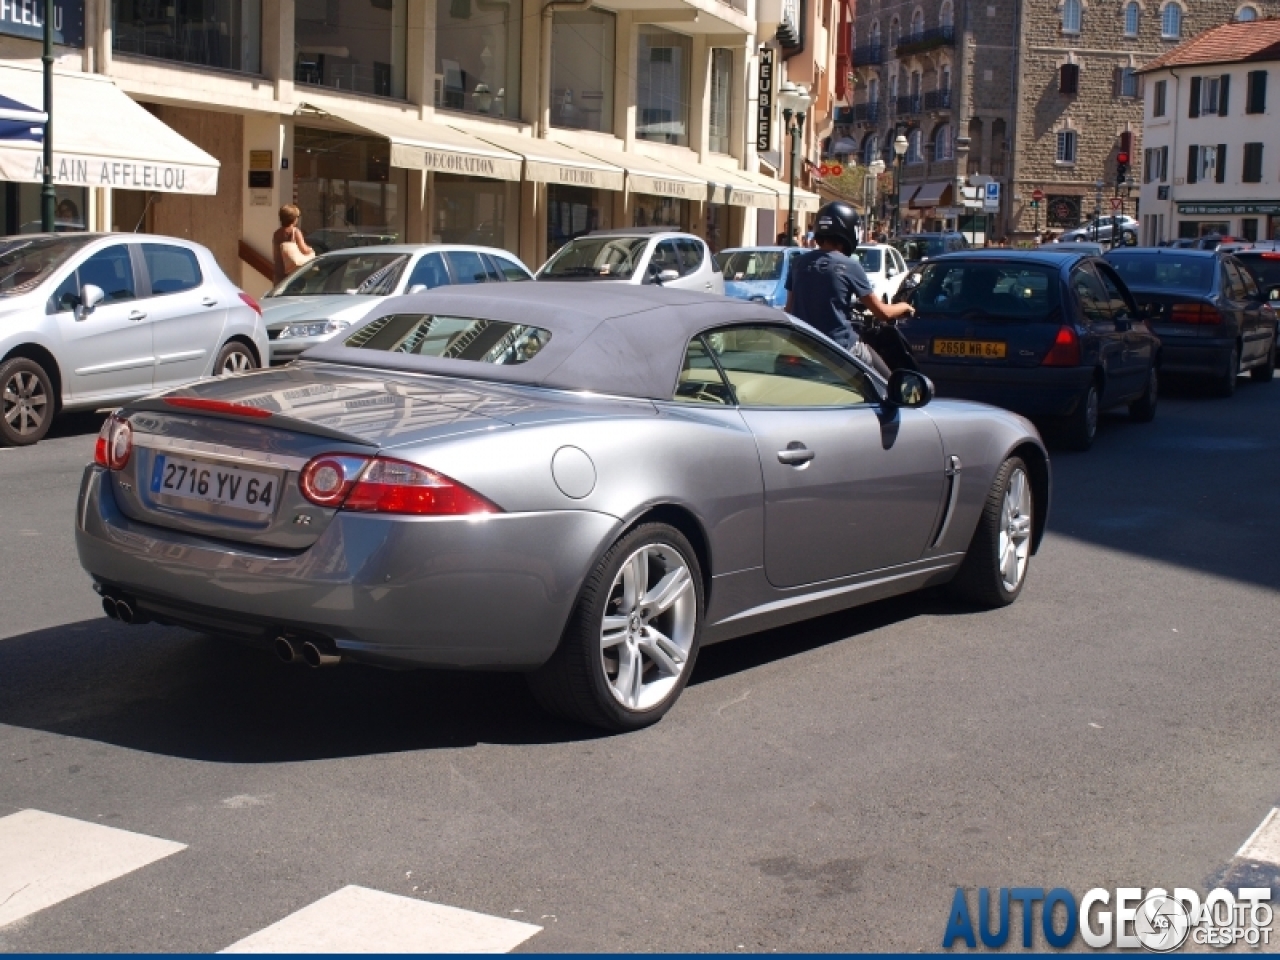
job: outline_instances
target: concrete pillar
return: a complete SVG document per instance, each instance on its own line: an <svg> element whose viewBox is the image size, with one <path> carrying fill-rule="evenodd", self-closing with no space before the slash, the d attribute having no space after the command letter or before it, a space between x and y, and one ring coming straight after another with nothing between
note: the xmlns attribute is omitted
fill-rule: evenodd
<svg viewBox="0 0 1280 960"><path fill-rule="evenodd" d="M405 241L411 243L427 243L429 229L426 191L427 179L426 170L408 170L407 175L407 196L405 202L406 217L405 226Z"/></svg>
<svg viewBox="0 0 1280 960"><path fill-rule="evenodd" d="M292 103L294 80L295 0L262 0L262 74L274 83L275 100Z"/></svg>
<svg viewBox="0 0 1280 960"><path fill-rule="evenodd" d="M519 184L519 244L514 249L529 268L535 271L547 258L546 224L547 212L547 184L525 181Z"/></svg>
<svg viewBox="0 0 1280 960"><path fill-rule="evenodd" d="M434 40L434 4L410 3L407 11L406 38L407 61L406 66L406 98L410 104L418 105L420 109L424 106L434 106L434 42L431 50L427 49L428 18L431 18L431 33Z"/></svg>
<svg viewBox="0 0 1280 960"><path fill-rule="evenodd" d="M689 129L688 146L698 154L699 162L705 162L709 149L710 90L711 50L705 34L693 35L691 44Z"/></svg>

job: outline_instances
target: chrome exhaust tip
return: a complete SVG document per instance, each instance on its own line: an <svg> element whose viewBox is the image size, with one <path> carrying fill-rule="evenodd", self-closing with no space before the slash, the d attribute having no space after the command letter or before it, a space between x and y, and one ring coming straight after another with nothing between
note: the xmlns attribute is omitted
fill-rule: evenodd
<svg viewBox="0 0 1280 960"><path fill-rule="evenodd" d="M274 648L277 655L283 662L292 663L302 659L301 653L288 638L281 636L276 638Z"/></svg>
<svg viewBox="0 0 1280 960"><path fill-rule="evenodd" d="M120 620L121 618L119 614L117 602L112 596L102 596L102 603L103 610L106 616L114 620Z"/></svg>
<svg viewBox="0 0 1280 960"><path fill-rule="evenodd" d="M133 624L139 621L135 609L128 600L122 598L115 600L116 617L122 622L128 624Z"/></svg>
<svg viewBox="0 0 1280 960"><path fill-rule="evenodd" d="M312 642L308 641L302 645L302 657L308 665L314 668L325 666L334 665L341 662L342 657L336 654L328 653L322 650Z"/></svg>

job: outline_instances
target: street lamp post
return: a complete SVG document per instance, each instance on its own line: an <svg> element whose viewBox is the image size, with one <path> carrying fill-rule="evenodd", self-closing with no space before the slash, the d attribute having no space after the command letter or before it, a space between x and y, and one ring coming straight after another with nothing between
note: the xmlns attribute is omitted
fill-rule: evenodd
<svg viewBox="0 0 1280 960"><path fill-rule="evenodd" d="M785 81L780 88L778 98L782 111L786 129L791 138L791 156L789 170L788 214L786 224L787 247L794 245L795 202L795 190L797 170L806 112L813 101L806 86Z"/></svg>
<svg viewBox="0 0 1280 960"><path fill-rule="evenodd" d="M894 217L892 231L894 236L899 234L901 227L901 178L903 161L909 146L908 140L904 134L899 133L895 138L892 144L893 152L895 156L895 178Z"/></svg>
<svg viewBox="0 0 1280 960"><path fill-rule="evenodd" d="M53 40L54 0L45 0L44 9L42 62L43 66L43 108L46 115L43 134L43 169L41 195L41 209L42 231L53 232L55 228L56 193L53 184L53 155L52 132L53 98L52 70L53 64Z"/></svg>

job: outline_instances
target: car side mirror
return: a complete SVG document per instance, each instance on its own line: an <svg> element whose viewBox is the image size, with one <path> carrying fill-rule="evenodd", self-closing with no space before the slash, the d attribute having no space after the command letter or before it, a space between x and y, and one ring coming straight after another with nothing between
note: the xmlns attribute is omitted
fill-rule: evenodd
<svg viewBox="0 0 1280 960"><path fill-rule="evenodd" d="M405 292L410 295L425 292L428 288L425 284L414 284Z"/></svg>
<svg viewBox="0 0 1280 960"><path fill-rule="evenodd" d="M920 408L932 401L934 393L933 385L929 378L917 371L906 369L897 369L892 372L887 382L886 397L886 404L892 407Z"/></svg>
<svg viewBox="0 0 1280 960"><path fill-rule="evenodd" d="M75 308L75 315L77 320L82 320L90 313L105 299L105 293L101 288L93 284L85 284L82 288L79 302Z"/></svg>
<svg viewBox="0 0 1280 960"><path fill-rule="evenodd" d="M665 268L652 273L653 282L659 285L678 280L680 275L677 270L670 268Z"/></svg>

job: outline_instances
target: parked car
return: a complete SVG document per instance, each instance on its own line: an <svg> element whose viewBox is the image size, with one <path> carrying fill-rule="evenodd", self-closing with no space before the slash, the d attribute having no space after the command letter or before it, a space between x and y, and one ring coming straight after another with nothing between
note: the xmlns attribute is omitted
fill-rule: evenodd
<svg viewBox="0 0 1280 960"><path fill-rule="evenodd" d="M1209 381L1220 396L1234 394L1239 374L1247 369L1256 381L1269 382L1275 371L1277 326L1275 312L1247 269L1233 255L1211 251L1148 248L1111 251L1107 256L1137 300L1148 312L1148 322L1163 344L1162 368L1166 373L1190 374Z"/></svg>
<svg viewBox="0 0 1280 960"><path fill-rule="evenodd" d="M1050 492L1049 462L1035 427L1018 416L986 406L933 400L927 377L899 370L885 382L806 326L771 308L688 291L606 285L586 290L541 283L440 289L384 301L362 322L292 365L229 381L208 381L130 404L106 422L76 510L77 548L110 617L185 626L273 646L286 661L523 670L538 701L555 713L617 731L656 722L676 701L693 669L700 646L945 582L969 601L996 607L1016 601L1044 531Z"/></svg>
<svg viewBox="0 0 1280 960"><path fill-rule="evenodd" d="M1263 294L1273 306L1280 302L1280 241L1263 241L1253 243L1231 252L1238 262L1248 271Z"/></svg>
<svg viewBox="0 0 1280 960"><path fill-rule="evenodd" d="M886 303L891 302L901 285L908 271L903 257L899 250L888 244L862 244L856 248L853 255L861 264L871 283L873 291Z"/></svg>
<svg viewBox="0 0 1280 960"><path fill-rule="evenodd" d="M1113 217L1104 214L1097 220L1075 229L1066 231L1057 238L1057 242L1091 241L1095 242L1110 241L1112 237L1113 225ZM1126 215L1117 215L1114 219L1119 226L1122 245L1137 245L1140 225L1137 220Z"/></svg>
<svg viewBox="0 0 1280 960"><path fill-rule="evenodd" d="M1095 256L1103 256L1109 247L1101 243L1089 241L1069 241L1067 242L1055 242L1051 247L1043 246L1039 248L1061 253L1066 252L1075 252Z"/></svg>
<svg viewBox="0 0 1280 960"><path fill-rule="evenodd" d="M535 275L538 281L650 284L725 294L724 278L719 263L703 240L694 235L662 228L634 228L595 231L569 241L551 256Z"/></svg>
<svg viewBox="0 0 1280 960"><path fill-rule="evenodd" d="M263 311L271 346L271 364L289 363L310 347L337 334L361 318L377 303L389 296L446 285L531 280L533 275L515 255L495 248L450 244L388 245L338 250L319 256L286 278L263 298Z"/></svg>
<svg viewBox="0 0 1280 960"><path fill-rule="evenodd" d="M787 300L786 281L793 259L806 251L800 247L767 246L726 249L715 255L723 276L725 296L735 299L761 303L781 309L785 308Z"/></svg>
<svg viewBox="0 0 1280 960"><path fill-rule="evenodd" d="M898 323L921 370L933 380L940 395L990 402L1056 426L1065 446L1085 450L1095 441L1100 411L1127 404L1134 419L1143 422L1154 419L1158 398L1162 350L1116 270L1104 260L1073 252L1056 252L1049 246L1033 251L987 250L948 255L922 265L918 280L902 296L916 308L916 315Z"/></svg>
<svg viewBox="0 0 1280 960"><path fill-rule="evenodd" d="M238 373L260 366L268 356L268 340L258 304L229 280L206 247L183 240L139 234L55 233L0 237L0 390L3 396L0 444L33 445L45 436L58 412L105 407L214 374Z"/></svg>
<svg viewBox="0 0 1280 960"><path fill-rule="evenodd" d="M962 234L954 232L926 233L904 235L893 240L892 244L900 253L909 269L929 259L947 253L962 251L969 248L969 243Z"/></svg>

